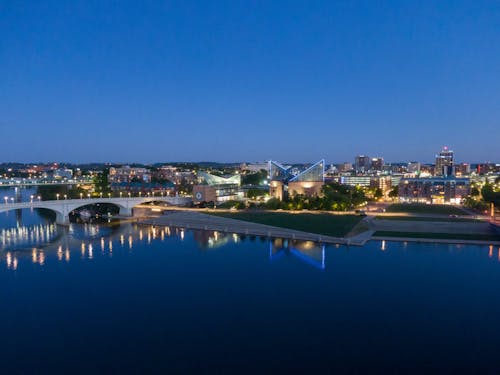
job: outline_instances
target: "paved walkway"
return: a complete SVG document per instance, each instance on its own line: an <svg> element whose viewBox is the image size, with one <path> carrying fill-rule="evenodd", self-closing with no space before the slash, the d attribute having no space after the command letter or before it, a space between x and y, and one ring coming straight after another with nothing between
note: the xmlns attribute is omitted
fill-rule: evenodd
<svg viewBox="0 0 500 375"><path fill-rule="evenodd" d="M159 217L143 219L138 224L167 226L198 230L207 230L277 238L285 238L318 242L361 246L370 240L379 240L413 242L491 245L500 245L498 241L423 238L399 237L373 237L374 231L399 231L403 232L454 233L485 234L492 234L492 229L489 223L465 223L455 222L445 223L435 222L384 220L368 217L358 224L367 227L362 229L366 229L358 232L355 227L345 238L328 236L250 222L211 215L191 210L172 210Z"/></svg>
<svg viewBox="0 0 500 375"><path fill-rule="evenodd" d="M340 237L334 237L283 228L216 216L190 211L171 211L160 217L152 219L148 219L140 222L142 224L169 226L188 229L209 230L242 234L279 238L284 238L313 241L317 242L328 243L358 245L364 244Z"/></svg>

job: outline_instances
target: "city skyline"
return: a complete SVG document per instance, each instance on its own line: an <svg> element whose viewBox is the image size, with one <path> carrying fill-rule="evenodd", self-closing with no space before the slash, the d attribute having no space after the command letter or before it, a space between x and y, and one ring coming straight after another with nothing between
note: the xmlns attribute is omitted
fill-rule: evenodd
<svg viewBox="0 0 500 375"><path fill-rule="evenodd" d="M391 3L384 6L375 3L291 2L246 3L237 1L222 3L181 2L146 4L57 3L0 4L2 90L0 94L0 123L5 141L0 150L0 160L20 162L62 160L70 162L155 162L159 160L212 160L222 162L275 159L295 162L319 160L351 161L353 150L395 161L414 160L429 162L444 143L457 150L457 160L473 162L495 161L500 136L498 96L499 79L497 62L500 56L499 6L492 2L443 2L433 4Z"/></svg>

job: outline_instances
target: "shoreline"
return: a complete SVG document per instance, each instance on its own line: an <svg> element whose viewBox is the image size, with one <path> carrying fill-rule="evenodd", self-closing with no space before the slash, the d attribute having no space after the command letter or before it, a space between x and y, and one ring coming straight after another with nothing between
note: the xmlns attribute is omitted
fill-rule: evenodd
<svg viewBox="0 0 500 375"><path fill-rule="evenodd" d="M482 245L487 246L491 245L496 246L500 246L500 241L493 240L453 239L416 237L394 236L373 236L375 231L371 230L361 232L354 236L350 237L336 237L263 224L235 219L225 218L204 214L203 212L185 211L176 211L175 215L172 213L157 217L148 217L138 218L137 225L151 225L166 226L191 230L200 230L217 231L227 233L234 233L244 235L251 235L272 238L284 238L294 240L300 240L324 243L358 246L362 246L367 242L372 240L381 241L435 243L444 244Z"/></svg>
<svg viewBox="0 0 500 375"><path fill-rule="evenodd" d="M487 246L491 245L496 246L500 246L500 241L473 240L449 239L420 238L410 237L392 237L376 236L372 236L371 240L383 241L404 242L438 243L441 244L452 244L475 245L482 245Z"/></svg>

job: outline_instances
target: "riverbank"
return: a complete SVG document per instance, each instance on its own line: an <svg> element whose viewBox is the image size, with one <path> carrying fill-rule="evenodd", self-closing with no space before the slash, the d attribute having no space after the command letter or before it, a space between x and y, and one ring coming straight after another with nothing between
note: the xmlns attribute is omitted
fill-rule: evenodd
<svg viewBox="0 0 500 375"><path fill-rule="evenodd" d="M362 246L369 240L411 241L420 242L453 243L488 245L500 245L500 234L487 222L478 222L466 220L427 220L423 218L414 221L405 219L401 220L394 219L386 220L380 218L349 215L332 215L325 213L292 213L267 211L249 212L183 210L176 209L165 213L161 216L152 218L141 218L137 224L168 226L187 229L216 231L274 238L284 238L319 242Z"/></svg>
<svg viewBox="0 0 500 375"><path fill-rule="evenodd" d="M363 244L340 236L338 237L315 233L268 225L246 221L199 212L191 211L183 211L178 210L165 213L163 216L143 220L137 223L148 225L157 225L198 230L207 230L268 237L271 238L285 238L336 244L359 245Z"/></svg>

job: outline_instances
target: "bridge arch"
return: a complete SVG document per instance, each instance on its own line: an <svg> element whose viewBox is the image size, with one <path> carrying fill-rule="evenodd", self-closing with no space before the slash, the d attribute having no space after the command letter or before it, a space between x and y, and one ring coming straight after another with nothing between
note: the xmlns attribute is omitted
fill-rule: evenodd
<svg viewBox="0 0 500 375"><path fill-rule="evenodd" d="M112 204L119 208L120 215L127 216L131 216L133 207L142 204L152 202L164 202L175 205L184 205L190 202L190 198L184 197L151 197L106 198L80 199L60 200L25 202L21 202L9 204L0 204L0 212L2 212L19 209L32 208L42 208L50 210L56 213L56 223L65 225L69 224L69 213L77 209L87 205L102 204Z"/></svg>

